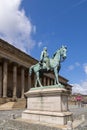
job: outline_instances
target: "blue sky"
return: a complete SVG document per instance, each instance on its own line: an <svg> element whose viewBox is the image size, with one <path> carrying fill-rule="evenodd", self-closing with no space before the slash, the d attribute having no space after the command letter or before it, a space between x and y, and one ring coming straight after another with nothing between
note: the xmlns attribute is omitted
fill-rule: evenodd
<svg viewBox="0 0 87 130"><path fill-rule="evenodd" d="M80 92L86 94L87 94L87 0L1 0L0 3L0 37L4 39L12 44L22 50L39 60L40 56L40 54L44 46L47 46L49 55L51 57L56 50L62 46L60 45L66 45L68 49L67 54L67 58L62 64L61 70L60 71L60 75L67 78L68 79L70 84L73 84L74 88L73 87L73 92ZM5 10L3 10L3 9L3 4L5 8Z"/></svg>

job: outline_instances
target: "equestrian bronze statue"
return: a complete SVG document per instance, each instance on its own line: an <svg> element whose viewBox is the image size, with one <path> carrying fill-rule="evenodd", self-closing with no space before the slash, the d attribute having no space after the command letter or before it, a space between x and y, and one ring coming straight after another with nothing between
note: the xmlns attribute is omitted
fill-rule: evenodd
<svg viewBox="0 0 87 130"><path fill-rule="evenodd" d="M35 86L36 88L39 84L40 87L43 87L40 80L40 73L43 74L41 73L46 73L53 72L55 77L55 81L54 84L57 85L55 84L60 84L59 81L58 77L61 66L61 62L63 62L66 58L67 47L65 46L63 46L55 52L52 58L49 58L47 51L47 49L45 46L42 52L41 53L40 61L36 64L31 66L29 70L30 77L33 71L34 72L36 76L35 82Z"/></svg>

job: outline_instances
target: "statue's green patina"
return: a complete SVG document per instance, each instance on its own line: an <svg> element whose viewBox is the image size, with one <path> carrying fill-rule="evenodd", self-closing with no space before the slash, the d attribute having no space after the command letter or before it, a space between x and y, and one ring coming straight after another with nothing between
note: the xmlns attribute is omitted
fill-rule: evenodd
<svg viewBox="0 0 87 130"><path fill-rule="evenodd" d="M65 46L63 46L55 52L52 58L49 58L47 51L47 49L45 46L42 52L41 51L41 55L40 62L30 67L29 71L30 77L33 71L34 72L36 76L35 86L36 88L38 84L41 88L42 86L40 79L40 73L44 73L45 72L49 73L49 72L53 71L55 76L55 80L54 84L56 85L57 83L59 85L60 84L59 81L58 77L59 71L61 67L61 62L62 62L66 59L66 55L67 47Z"/></svg>
<svg viewBox="0 0 87 130"><path fill-rule="evenodd" d="M42 65L43 66L45 62L45 65L48 71L49 69L49 63L50 65L49 60L49 56L47 52L47 47L44 47L42 53L41 51L40 62L39 61L40 65Z"/></svg>

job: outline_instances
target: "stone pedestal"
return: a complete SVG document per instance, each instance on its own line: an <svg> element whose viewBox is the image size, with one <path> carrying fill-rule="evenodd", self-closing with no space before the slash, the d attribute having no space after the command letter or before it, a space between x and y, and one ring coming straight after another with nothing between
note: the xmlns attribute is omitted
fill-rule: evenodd
<svg viewBox="0 0 87 130"><path fill-rule="evenodd" d="M29 119L34 121L38 121L44 123L48 123L52 124L63 125L67 124L67 121L72 121L72 114L73 113L69 112L68 107L68 96L69 94L67 90L63 88L57 88L59 87L54 85L52 86L47 88L47 86L42 88L32 89L31 89L26 93L25 94L27 98L27 110L25 110L22 114L22 118L25 119Z"/></svg>

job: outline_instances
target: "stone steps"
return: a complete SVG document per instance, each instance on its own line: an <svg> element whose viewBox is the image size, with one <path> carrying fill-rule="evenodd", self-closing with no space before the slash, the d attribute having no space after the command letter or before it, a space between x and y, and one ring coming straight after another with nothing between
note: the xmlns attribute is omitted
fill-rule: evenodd
<svg viewBox="0 0 87 130"><path fill-rule="evenodd" d="M14 102L7 102L9 103L5 103L1 105L0 106L0 110L9 110L13 108Z"/></svg>
<svg viewBox="0 0 87 130"><path fill-rule="evenodd" d="M8 110L17 109L21 109L26 108L26 99L17 99L17 101L16 102L12 101L10 101L6 103L0 105L0 110Z"/></svg>
<svg viewBox="0 0 87 130"><path fill-rule="evenodd" d="M13 108L26 108L26 99L18 99L16 103L15 101Z"/></svg>

